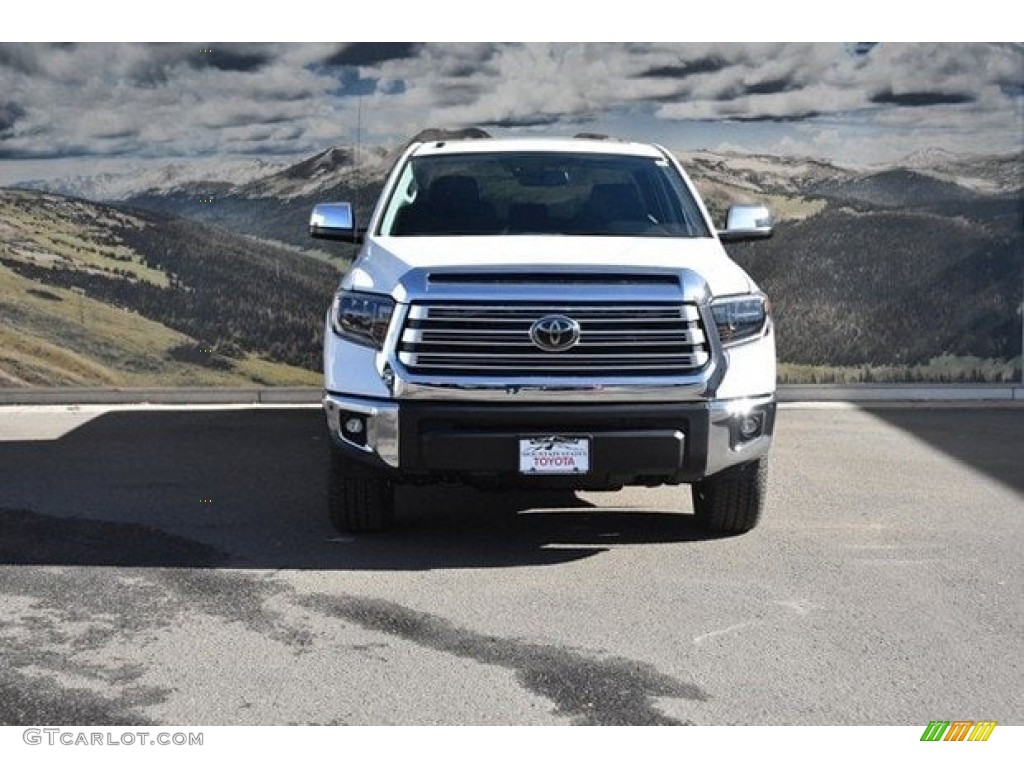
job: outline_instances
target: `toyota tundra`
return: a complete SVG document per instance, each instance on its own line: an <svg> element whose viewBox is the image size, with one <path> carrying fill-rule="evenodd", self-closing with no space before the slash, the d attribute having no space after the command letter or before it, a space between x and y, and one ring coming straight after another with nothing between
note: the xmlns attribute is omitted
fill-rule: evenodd
<svg viewBox="0 0 1024 768"><path fill-rule="evenodd" d="M730 207L723 231L717 231L701 198L675 156L659 146L614 140L579 139L481 139L414 143L394 164L364 231L356 227L355 211L349 202L316 205L309 224L312 237L361 243L358 255L341 280L325 321L323 401L330 440L329 516L340 531L381 531L392 518L397 484L461 481L487 487L613 490L628 485L690 485L696 522L725 534L746 532L758 523L765 502L767 458L774 428L776 371L774 331L768 298L724 250L722 241L768 237L773 230L769 212L759 204Z"/></svg>

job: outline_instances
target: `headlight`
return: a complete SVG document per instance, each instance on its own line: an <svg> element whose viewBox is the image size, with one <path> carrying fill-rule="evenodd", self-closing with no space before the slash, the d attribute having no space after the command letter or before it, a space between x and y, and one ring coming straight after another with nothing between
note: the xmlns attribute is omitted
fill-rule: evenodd
<svg viewBox="0 0 1024 768"><path fill-rule="evenodd" d="M757 338L763 334L770 312L770 304L765 296L758 294L729 297L713 301L711 307L712 314L717 327L719 336L723 345L727 346Z"/></svg>
<svg viewBox="0 0 1024 768"><path fill-rule="evenodd" d="M335 333L355 343L382 349L394 307L394 301L389 297L382 295L341 291L334 298L331 313L332 326Z"/></svg>

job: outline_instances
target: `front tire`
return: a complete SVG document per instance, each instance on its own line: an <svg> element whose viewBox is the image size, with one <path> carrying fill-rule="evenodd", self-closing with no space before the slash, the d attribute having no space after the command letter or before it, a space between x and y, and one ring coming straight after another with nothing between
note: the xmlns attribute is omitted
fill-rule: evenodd
<svg viewBox="0 0 1024 768"><path fill-rule="evenodd" d="M692 489L693 507L698 522L704 527L712 531L728 534L741 534L750 531L758 524L764 507L767 488L767 458L762 458L751 462L727 469L693 484Z"/></svg>
<svg viewBox="0 0 1024 768"><path fill-rule="evenodd" d="M328 482L328 511L331 524L339 533L378 532L385 530L394 518L394 483L387 478L364 469L332 449Z"/></svg>

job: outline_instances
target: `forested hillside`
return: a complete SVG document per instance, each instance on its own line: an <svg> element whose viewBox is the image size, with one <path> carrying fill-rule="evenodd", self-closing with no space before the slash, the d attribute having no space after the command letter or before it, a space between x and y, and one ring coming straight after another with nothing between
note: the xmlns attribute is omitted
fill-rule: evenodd
<svg viewBox="0 0 1024 768"><path fill-rule="evenodd" d="M681 157L719 225L728 205L736 202L767 201L778 220L775 238L728 248L771 297L775 308L781 361L798 366L848 366L889 377L1005 379L1019 374L1021 342L1020 301L1024 267L1020 156L962 157L941 154L917 157L897 167L856 170L817 160L695 152ZM306 224L313 204L328 200L357 201L357 218L364 224L390 165L400 151L330 148L298 163L234 185L221 182L154 189L132 198L131 205L106 206L36 193L0 191L0 266L39 286L72 290L79 306L94 301L125 308L188 337L169 354L172 359L211 370L236 371L242 360L260 359L314 372L319 366L323 314L340 270L354 253L354 246L309 241ZM456 138L463 133L425 132L418 139Z"/></svg>
<svg viewBox="0 0 1024 768"><path fill-rule="evenodd" d="M858 210L834 206L808 219L780 224L772 240L728 246L732 256L751 273L772 299L777 321L780 359L795 363L839 365L914 365L944 354L1009 359L1020 355L1020 319L1017 308L1020 297L1024 244L1014 203L1005 204L1001 215L975 219L966 208L962 216L952 217L927 211Z"/></svg>
<svg viewBox="0 0 1024 768"><path fill-rule="evenodd" d="M1021 292L1024 279L1024 233L1017 158L979 158L975 164L960 159L951 167L964 175L961 183L948 167L930 172L906 168L860 173L829 166L770 159L736 159L740 171L730 177L726 161L711 161L704 157L693 166L693 177L714 211L721 212L734 202L767 201L778 217L775 236L770 240L729 245L728 250L771 297L775 311L780 360L789 364L862 368L853 378L947 379L1019 379L1021 344Z"/></svg>
<svg viewBox="0 0 1024 768"><path fill-rule="evenodd" d="M31 192L0 190L0 316L8 342L0 355L0 374L8 383L162 383L163 378L179 383L315 383L321 346L322 318L339 275L333 267L297 252L242 237L204 224L157 214ZM51 364L31 365L31 349L44 350ZM127 342L137 328L146 327L146 338ZM103 373L86 374L90 361ZM126 333L117 333L117 316ZM71 365L69 354L84 363Z"/></svg>

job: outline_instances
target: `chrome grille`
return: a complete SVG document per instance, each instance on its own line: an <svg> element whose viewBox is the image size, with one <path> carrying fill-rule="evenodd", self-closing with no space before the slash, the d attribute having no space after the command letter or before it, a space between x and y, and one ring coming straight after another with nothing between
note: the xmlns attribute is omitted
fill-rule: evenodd
<svg viewBox="0 0 1024 768"><path fill-rule="evenodd" d="M397 349L398 360L411 372L418 374L487 376L673 376L691 374L703 368L711 357L696 305L673 303L574 303L546 304L426 302L411 306ZM579 340L573 348L558 352L543 351L531 341L530 330L533 323L549 315L563 315L579 323Z"/></svg>

